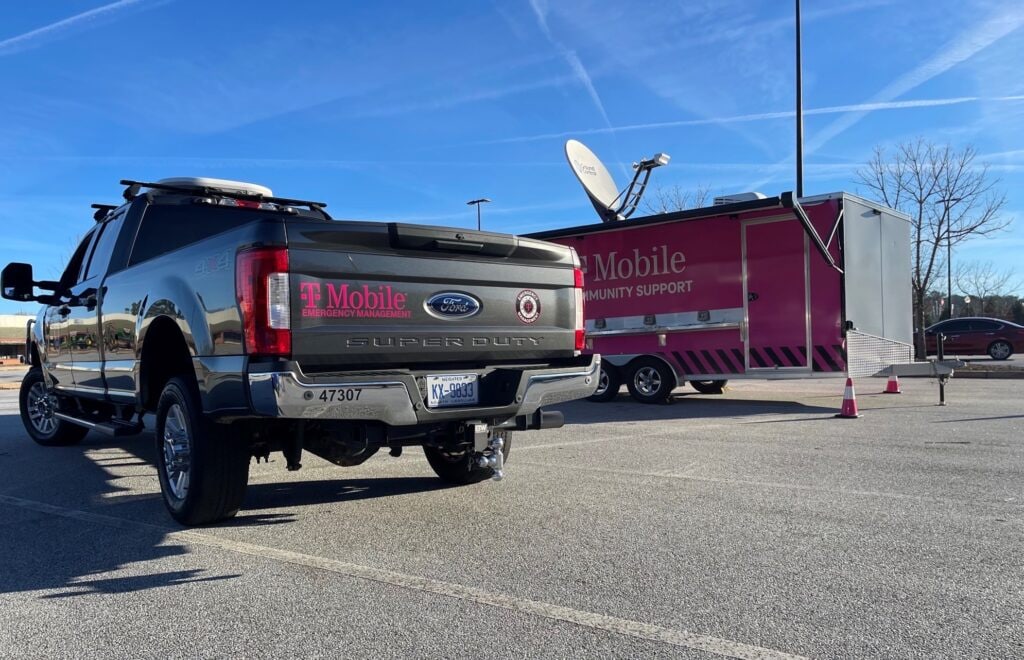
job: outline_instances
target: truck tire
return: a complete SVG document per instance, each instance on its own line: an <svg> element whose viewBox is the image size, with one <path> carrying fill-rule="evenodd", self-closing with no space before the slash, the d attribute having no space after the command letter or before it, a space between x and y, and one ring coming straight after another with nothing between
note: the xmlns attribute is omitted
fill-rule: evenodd
<svg viewBox="0 0 1024 660"><path fill-rule="evenodd" d="M173 518L183 525L202 525L233 517L241 507L248 479L250 453L234 427L214 425L203 417L195 381L177 376L165 385L159 399L156 416L156 434L157 466L164 503Z"/></svg>
<svg viewBox="0 0 1024 660"><path fill-rule="evenodd" d="M79 443L88 433L88 428L55 418L52 414L60 408L56 395L49 391L40 368L34 366L26 374L20 387L19 404L21 418L28 433L37 444L44 446L71 446Z"/></svg>
<svg viewBox="0 0 1024 660"><path fill-rule="evenodd" d="M691 386L700 393L707 394L722 394L728 380L706 380L704 381L688 381Z"/></svg>
<svg viewBox="0 0 1024 660"><path fill-rule="evenodd" d="M449 452L439 447L424 446L424 453L429 464L439 478L444 482L455 485L467 485L477 483L492 478L495 471L489 467L482 468L477 466L472 458L473 452L466 450L458 452ZM506 435L502 450L504 457L504 462L508 460L511 448L511 438Z"/></svg>
<svg viewBox="0 0 1024 660"><path fill-rule="evenodd" d="M616 398L621 387L622 379L619 369L613 365L603 361L600 370L598 387L588 400L594 402L606 402Z"/></svg>
<svg viewBox="0 0 1024 660"><path fill-rule="evenodd" d="M627 386L632 397L639 402L649 404L667 403L676 384L675 374L669 366L659 359L648 357L642 357L631 362L628 370Z"/></svg>

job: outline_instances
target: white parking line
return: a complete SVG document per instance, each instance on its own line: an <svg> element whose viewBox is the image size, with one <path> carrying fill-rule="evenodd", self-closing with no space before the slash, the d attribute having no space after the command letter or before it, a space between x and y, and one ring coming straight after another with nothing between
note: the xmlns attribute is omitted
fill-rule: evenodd
<svg viewBox="0 0 1024 660"><path fill-rule="evenodd" d="M45 514L132 531L161 531L170 539L320 570L346 576L504 609L630 637L647 640L739 659L782 659L799 660L800 656L720 638L655 625L487 591L479 588L275 548L221 538L192 530L176 530L146 523L47 504L0 494L0 503Z"/></svg>
<svg viewBox="0 0 1024 660"><path fill-rule="evenodd" d="M825 486L742 479L734 479L693 475L683 473L676 469L670 469L655 471L648 471L575 465L572 470L638 477L659 478L720 484L820 492L836 495L885 498L903 500L938 502L962 505L980 505L1024 507L1024 504L1008 499L997 501L966 500L935 495L922 495L894 492L862 490L850 490ZM516 465L556 469L563 469L562 467L544 463L525 462L519 461ZM694 463L683 466L684 470L692 468Z"/></svg>

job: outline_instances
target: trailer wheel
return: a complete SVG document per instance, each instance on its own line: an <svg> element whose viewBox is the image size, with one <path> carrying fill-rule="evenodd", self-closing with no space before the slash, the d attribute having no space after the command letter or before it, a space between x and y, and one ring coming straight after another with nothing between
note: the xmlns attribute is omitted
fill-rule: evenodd
<svg viewBox="0 0 1024 660"><path fill-rule="evenodd" d="M692 380L688 381L693 388L699 392L705 394L722 394L728 380L716 380L694 381Z"/></svg>
<svg viewBox="0 0 1024 660"><path fill-rule="evenodd" d="M494 470L489 467L480 467L473 461L473 452L466 448L455 451L441 447L423 446L424 452L429 464L439 478L444 482L455 485L467 485L481 482L494 476ZM510 436L505 436L502 451L504 455L504 461L508 460L511 448L511 440Z"/></svg>
<svg viewBox="0 0 1024 660"><path fill-rule="evenodd" d="M1008 342L1001 340L994 342L989 346L987 351L990 357L994 360L1006 360L1013 354L1013 348Z"/></svg>
<svg viewBox="0 0 1024 660"><path fill-rule="evenodd" d="M40 367L34 367L27 372L20 387L19 400L20 414L24 425L29 434L36 443L43 446L68 446L78 444L88 433L88 428L58 419L53 414L59 410L59 400L47 387Z"/></svg>
<svg viewBox="0 0 1024 660"><path fill-rule="evenodd" d="M184 525L202 525L233 517L241 507L248 479L250 452L236 428L229 426L216 426L203 417L194 380L173 377L162 390L157 407L156 430L157 467L164 503L173 518Z"/></svg>
<svg viewBox="0 0 1024 660"><path fill-rule="evenodd" d="M588 400L594 402L606 402L612 400L618 395L622 382L622 377L618 368L602 360L600 371L598 387Z"/></svg>
<svg viewBox="0 0 1024 660"><path fill-rule="evenodd" d="M630 363L629 376L627 380L627 386L632 397L638 402L652 404L663 403L668 400L676 384L676 377L671 368L662 361L654 358L643 357L637 359Z"/></svg>

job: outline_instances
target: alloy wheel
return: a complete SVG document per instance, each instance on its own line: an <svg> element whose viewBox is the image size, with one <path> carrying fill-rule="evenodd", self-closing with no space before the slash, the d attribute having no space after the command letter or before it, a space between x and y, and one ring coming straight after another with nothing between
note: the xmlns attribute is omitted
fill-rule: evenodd
<svg viewBox="0 0 1024 660"><path fill-rule="evenodd" d="M30 388L27 397L27 406L30 422L37 432L43 435L50 435L56 431L58 421L54 416L57 406L56 396L49 392L43 382L36 382Z"/></svg>
<svg viewBox="0 0 1024 660"><path fill-rule="evenodd" d="M179 500L184 500L187 495L190 483L191 461L191 438L189 433L184 411L181 405L174 403L168 408L164 422L163 445L164 468L167 479L167 483L172 496Z"/></svg>
<svg viewBox="0 0 1024 660"><path fill-rule="evenodd" d="M634 373L634 385L637 391L646 396L652 396L658 393L662 387L662 378L658 369L652 366L642 366Z"/></svg>

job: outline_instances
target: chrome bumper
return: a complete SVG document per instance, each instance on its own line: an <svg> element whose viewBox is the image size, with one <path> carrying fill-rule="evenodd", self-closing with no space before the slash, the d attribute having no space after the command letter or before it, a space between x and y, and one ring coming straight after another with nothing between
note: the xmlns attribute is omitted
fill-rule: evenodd
<svg viewBox="0 0 1024 660"><path fill-rule="evenodd" d="M600 356L594 355L586 365L564 368L542 369L524 368L513 403L502 406L478 406L455 408L427 408L415 379L423 374L408 373L384 376L355 375L351 378L316 379L291 371L281 371L247 374L252 409L259 415L282 418L380 421L393 426L413 425L433 422L466 419L503 419L532 414L542 407L587 397L596 390L600 365ZM320 396L325 392L345 392L358 390L358 399L323 401Z"/></svg>

